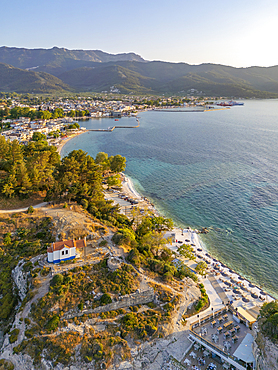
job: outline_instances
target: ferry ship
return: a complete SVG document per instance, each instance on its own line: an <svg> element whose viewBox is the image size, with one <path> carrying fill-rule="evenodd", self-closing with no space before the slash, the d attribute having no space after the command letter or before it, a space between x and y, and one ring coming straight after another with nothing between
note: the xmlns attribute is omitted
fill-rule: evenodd
<svg viewBox="0 0 278 370"><path fill-rule="evenodd" d="M229 102L232 106L237 105L242 106L245 104L243 102L229 101L228 104Z"/></svg>
<svg viewBox="0 0 278 370"><path fill-rule="evenodd" d="M242 106L245 104L242 102L238 102L230 100L231 101L225 102L216 103L217 106L235 106L237 105Z"/></svg>

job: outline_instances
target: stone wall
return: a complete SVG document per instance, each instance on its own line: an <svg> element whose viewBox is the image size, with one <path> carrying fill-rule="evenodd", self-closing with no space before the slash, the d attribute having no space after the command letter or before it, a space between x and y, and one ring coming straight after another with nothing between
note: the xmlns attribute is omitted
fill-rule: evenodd
<svg viewBox="0 0 278 370"><path fill-rule="evenodd" d="M141 304L145 304L153 301L155 297L154 290L150 289L145 291L131 294L127 296L122 297L122 298L115 302L113 302L104 306L100 306L94 309L84 309L83 311L75 312L71 312L66 314L61 318L64 319L68 319L82 316L83 314L98 313L117 310L121 308L124 308Z"/></svg>

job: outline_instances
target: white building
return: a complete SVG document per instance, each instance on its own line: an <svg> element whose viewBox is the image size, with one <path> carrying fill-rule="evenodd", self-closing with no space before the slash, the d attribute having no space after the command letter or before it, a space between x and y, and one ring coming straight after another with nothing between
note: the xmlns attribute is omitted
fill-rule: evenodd
<svg viewBox="0 0 278 370"><path fill-rule="evenodd" d="M48 260L48 262L53 263L58 263L62 261L73 259L76 257L77 253L77 249L82 249L87 246L86 245L86 239L76 240L76 241L72 239L73 240L64 240L53 243L52 244L47 250Z"/></svg>

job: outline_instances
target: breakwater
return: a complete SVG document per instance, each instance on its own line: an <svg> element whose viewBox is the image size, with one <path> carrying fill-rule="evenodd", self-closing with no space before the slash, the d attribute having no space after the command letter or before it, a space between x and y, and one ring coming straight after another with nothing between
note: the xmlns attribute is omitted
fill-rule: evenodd
<svg viewBox="0 0 278 370"><path fill-rule="evenodd" d="M183 113L200 112L204 112L205 110L204 108L198 109L194 109L186 110L178 109L172 108L174 109L154 109L153 112L166 112L177 113L175 112Z"/></svg>

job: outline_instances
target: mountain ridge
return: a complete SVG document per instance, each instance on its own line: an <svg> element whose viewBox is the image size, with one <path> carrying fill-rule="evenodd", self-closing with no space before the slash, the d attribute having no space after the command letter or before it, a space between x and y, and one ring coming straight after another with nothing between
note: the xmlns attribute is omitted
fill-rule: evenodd
<svg viewBox="0 0 278 370"><path fill-rule="evenodd" d="M205 63L198 65L191 65L183 62L175 63L159 61L146 61L140 55L133 53L110 54L99 50L71 50L64 48L54 47L50 49L42 49L13 48L2 46L0 50L0 63L8 65L23 71L9 70L10 82L3 74L4 67L1 65L0 90L22 92L30 92L73 91L80 92L92 91L96 92L109 91L112 85L122 93L184 94L194 90L207 96L266 97L278 97L278 66L266 67L252 67L238 68L219 64Z"/></svg>

